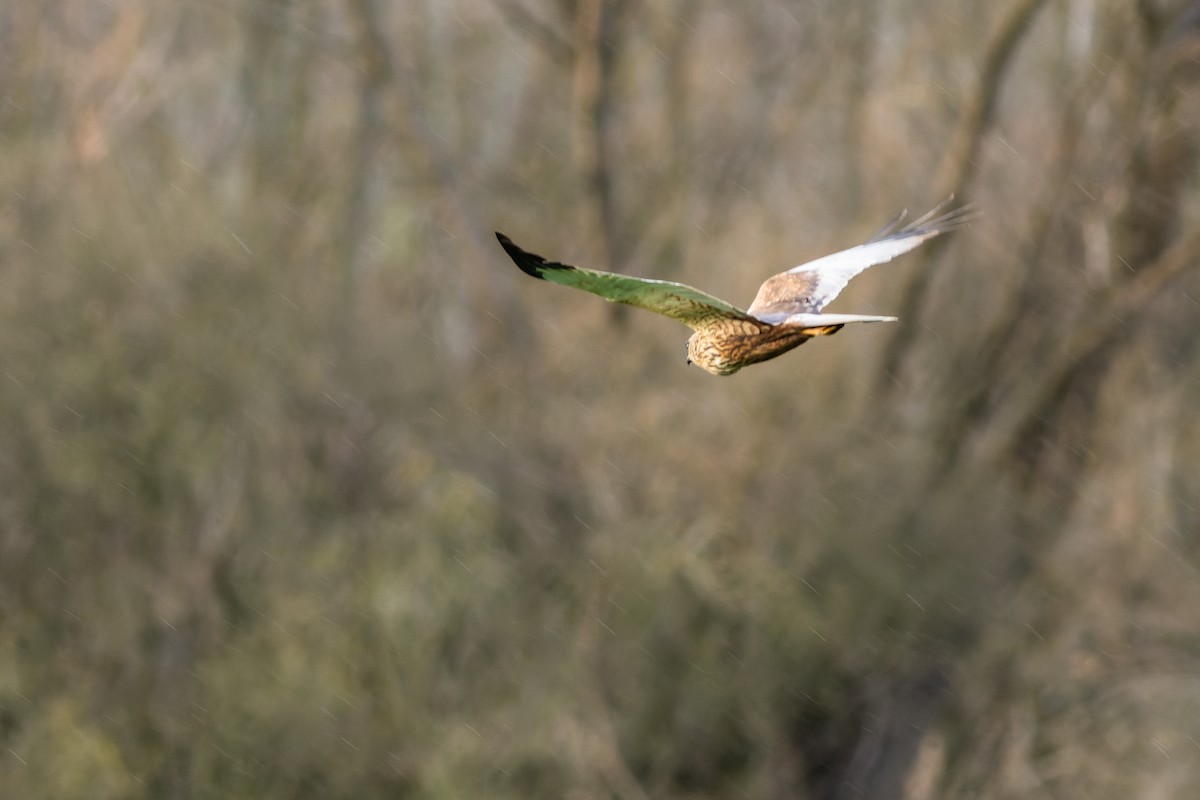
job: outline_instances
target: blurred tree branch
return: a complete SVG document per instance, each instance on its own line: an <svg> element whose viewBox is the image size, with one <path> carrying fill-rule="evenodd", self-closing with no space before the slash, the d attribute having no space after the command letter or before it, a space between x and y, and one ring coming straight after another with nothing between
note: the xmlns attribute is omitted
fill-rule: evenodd
<svg viewBox="0 0 1200 800"><path fill-rule="evenodd" d="M1028 32L1037 13L1046 4L1046 0L1014 0L1001 15L1001 19L983 49L984 54L977 90L969 99L933 180L934 196L940 198L956 193L962 201L977 168L979 150L991 123L1005 76L1024 34ZM944 237L930 242L918 255L919 263L900 300L898 316L902 319L917 320L924 303L932 273L920 267L933 260L950 239ZM919 326L910 325L900 328L887 344L878 376L878 389L887 392L894 388L893 376L897 374Z"/></svg>
<svg viewBox="0 0 1200 800"><path fill-rule="evenodd" d="M570 40L551 25L534 14L519 0L496 0L496 5L510 24L528 34L540 42L551 59L560 65L569 65L575 52L575 47Z"/></svg>
<svg viewBox="0 0 1200 800"><path fill-rule="evenodd" d="M1000 21L983 47L984 54L977 91L968 99L957 128L935 174L933 184L935 196L940 197L962 191L971 181L978 167L978 153L995 114L996 105L1005 77L1023 37L1028 33L1037 14L1046 4L1046 0L1014 0L1003 12Z"/></svg>
<svg viewBox="0 0 1200 800"><path fill-rule="evenodd" d="M1145 24L1150 57L1140 63L1138 86L1120 123L1126 132L1113 160L1125 166L1121 193L1125 206L1107 223L1118 230L1107 261L1119 260L1127 269L1115 268L1104 292L1087 300L1086 311L1051 359L1034 362L1040 366L1031 381L1027 372L1012 396L980 433L979 448L985 461L993 462L1013 453L1027 451L1038 431L1051 419L1081 375L1116 348L1120 339L1128 340L1149 319L1148 310L1164 289L1200 260L1200 224L1194 223L1172 237L1171 231L1182 228L1181 213L1186 204L1183 176L1197 161L1196 141L1175 118L1179 97L1196 77L1171 73L1180 42L1163 35L1162 26ZM1109 83L1107 73L1088 69L1087 88L1072 104L1075 113L1065 112L1063 136L1074 151L1091 98ZM1006 336L1015 333L1022 314L1018 306L1009 325L1001 327L991 343L999 351ZM1074 158L1064 154L1057 159L1061 187L1066 185ZM1028 268L1025 295L1029 293L1034 263L1042 260L1035 256ZM1104 52L1114 54L1119 44L1111 41Z"/></svg>
<svg viewBox="0 0 1200 800"><path fill-rule="evenodd" d="M1032 434L1041 421L1051 418L1055 407L1079 372L1124 335L1132 337L1139 326L1148 320L1148 307L1171 283L1200 261L1200 223L1196 225L1157 259L1137 272L1133 278L1108 290L1104 296L1092 302L1086 316L1071 330L1062 346L1044 361L1030 363L1034 368L1022 383L1017 392L982 430L976 450L978 457L988 464L997 463L1012 455Z"/></svg>
<svg viewBox="0 0 1200 800"><path fill-rule="evenodd" d="M954 405L946 410L939 434L944 462L938 471L941 475L956 462L971 430L975 429L986 415L990 396L1001 363L1009 352L1008 345L1035 312L1037 295L1042 291L1038 267L1042 263L1057 222L1062 214L1066 193L1074 186L1071 177L1078 164L1078 155L1087 116L1108 82L1109 74L1096 70L1088 70L1079 89L1070 92L1058 125L1049 180L1052 192L1037 205L1031 204L1032 217L1029 234L1017 246L1021 255L1017 260L1021 274L1018 288L999 299L1002 309L978 346L953 366L958 385L966 387L957 397Z"/></svg>
<svg viewBox="0 0 1200 800"><path fill-rule="evenodd" d="M600 261L619 271L625 268L628 255L615 195L616 171L613 127L617 96L615 73L627 9L626 0L580 0L576 7L575 30L575 60L572 85L573 105L572 147L577 167L586 188L586 196L592 204L594 218L601 233L603 246Z"/></svg>
<svg viewBox="0 0 1200 800"><path fill-rule="evenodd" d="M879 4L870 0L851 4L843 20L848 26L849 51L847 55L847 73L848 77L847 98L844 108L849 153L850 179L844 208L850 213L861 212L868 182L863 172L864 160L860 156L869 146L868 134L869 124L868 112L871 86L873 51L876 40L876 25L879 14Z"/></svg>
<svg viewBox="0 0 1200 800"><path fill-rule="evenodd" d="M413 72L398 55L392 43L383 33L387 28L380 0L352 0L352 8L357 20L368 69L378 70L380 77L397 90L413 132L424 149L436 185L457 219L475 256L466 263L487 263L495 257L495 243L474 199L475 194L464 177L462 161L448 146L429 121L426 102L421 86ZM446 282L453 300L446 305L449 353L459 368L465 368L478 352L475 318L470 295L473 286L494 289L494 297L501 305L511 308L515 302L510 282L505 280L470 281L458 277ZM518 340L527 335L522 315L510 312L507 316ZM463 261L456 253L441 253L438 257L450 262ZM363 113L371 117L375 112L365 108Z"/></svg>
<svg viewBox="0 0 1200 800"><path fill-rule="evenodd" d="M352 153L348 200L341 232L341 248L344 273L342 321L343 343L346 348L353 348L353 332L357 311L360 277L366 252L363 245L375 216L372 200L373 176L376 172L385 130L385 91L389 84L389 67L388 46L379 17L372 0L352 0L353 17L357 27L360 59L359 112L356 141Z"/></svg>

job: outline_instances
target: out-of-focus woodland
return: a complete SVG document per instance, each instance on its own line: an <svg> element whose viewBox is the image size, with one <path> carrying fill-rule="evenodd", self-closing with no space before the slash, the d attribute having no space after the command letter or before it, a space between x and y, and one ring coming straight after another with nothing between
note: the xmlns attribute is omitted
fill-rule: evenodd
<svg viewBox="0 0 1200 800"><path fill-rule="evenodd" d="M0 7L0 486L0 786L19 798L1193 798L1200 775L1200 8L1193 0L936 1L494 0L230 0L184 3L73 1ZM766 275L863 240L903 206L918 214L953 192L980 212L974 224L857 279L829 310L899 314L900 324L854 328L723 380L684 365L682 325L523 277L494 242L493 228L550 258L686 282L746 304Z"/></svg>

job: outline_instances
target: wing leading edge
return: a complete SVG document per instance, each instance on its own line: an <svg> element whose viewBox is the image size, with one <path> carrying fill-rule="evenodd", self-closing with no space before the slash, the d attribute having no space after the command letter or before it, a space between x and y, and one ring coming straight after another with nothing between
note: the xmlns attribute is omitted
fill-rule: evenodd
<svg viewBox="0 0 1200 800"><path fill-rule="evenodd" d="M496 232L497 240L521 270L533 277L586 291L614 302L628 304L673 318L695 329L719 318L753 320L751 315L729 303L683 283L650 279L581 268L558 262L549 261L539 255L523 250L502 233Z"/></svg>

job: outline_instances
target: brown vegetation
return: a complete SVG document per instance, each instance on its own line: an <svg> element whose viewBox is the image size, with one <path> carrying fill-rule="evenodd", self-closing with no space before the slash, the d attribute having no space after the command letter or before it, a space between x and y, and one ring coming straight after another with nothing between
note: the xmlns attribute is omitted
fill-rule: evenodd
<svg viewBox="0 0 1200 800"><path fill-rule="evenodd" d="M0 13L0 289L0 783L7 797L1129 798L1191 796L1200 781L1200 194L1200 7L1189 0L747 2L544 0L151 3L10 3ZM685 281L738 301L776 271L865 238L901 206L924 210L951 189L981 210L975 225L855 282L830 310L902 314L898 326L849 331L723 381L683 365L683 327L524 278L490 238L495 227L565 261Z"/></svg>

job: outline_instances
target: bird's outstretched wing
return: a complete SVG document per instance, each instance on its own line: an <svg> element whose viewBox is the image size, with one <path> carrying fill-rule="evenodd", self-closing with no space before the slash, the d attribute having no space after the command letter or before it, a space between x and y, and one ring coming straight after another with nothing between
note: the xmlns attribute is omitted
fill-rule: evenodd
<svg viewBox="0 0 1200 800"><path fill-rule="evenodd" d="M628 304L671 317L693 328L700 328L717 319L753 320L748 313L720 299L685 284L630 276L581 268L557 262L548 261L540 256L521 249L506 236L496 232L498 241L521 270L533 277L576 288L595 294L613 302Z"/></svg>
<svg viewBox="0 0 1200 800"><path fill-rule="evenodd" d="M969 206L941 213L954 198L951 197L917 220L901 228L905 212L901 213L870 240L864 244L811 261L769 278L761 287L748 312L764 322L777 323L794 314L818 312L838 295L852 278L870 266L887 262L914 249L926 241L946 231L962 225L970 219L972 212Z"/></svg>

